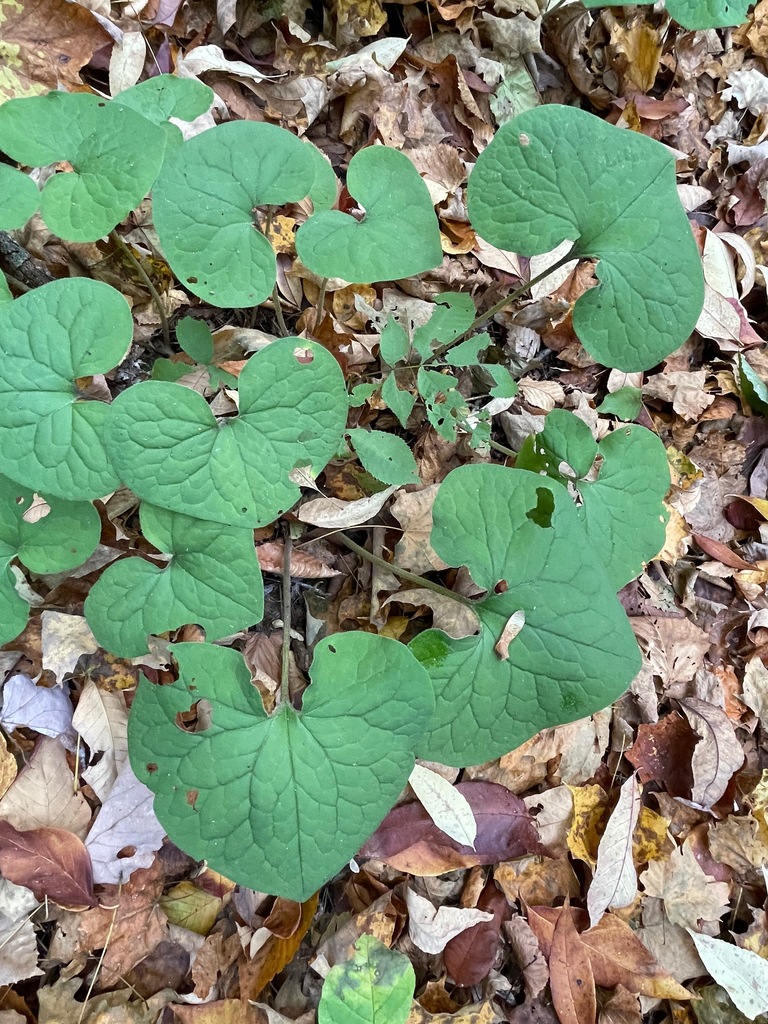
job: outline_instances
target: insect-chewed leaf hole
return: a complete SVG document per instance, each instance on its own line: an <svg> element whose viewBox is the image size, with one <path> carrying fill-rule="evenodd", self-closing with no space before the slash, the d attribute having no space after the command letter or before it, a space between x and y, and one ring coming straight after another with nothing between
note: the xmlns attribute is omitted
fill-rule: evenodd
<svg viewBox="0 0 768 1024"><path fill-rule="evenodd" d="M537 502L535 506L526 513L526 518L543 528L547 528L551 527L551 520L554 509L554 497L551 491L545 488L538 488L536 492Z"/></svg>
<svg viewBox="0 0 768 1024"><path fill-rule="evenodd" d="M293 354L296 361L303 365L310 365L314 360L314 354L312 350L308 348L300 346L297 346L294 350Z"/></svg>
<svg viewBox="0 0 768 1024"><path fill-rule="evenodd" d="M198 733L207 730L212 724L212 707L209 701L205 699L200 699L192 704L189 710L177 713L174 720L177 727L182 731L188 733Z"/></svg>

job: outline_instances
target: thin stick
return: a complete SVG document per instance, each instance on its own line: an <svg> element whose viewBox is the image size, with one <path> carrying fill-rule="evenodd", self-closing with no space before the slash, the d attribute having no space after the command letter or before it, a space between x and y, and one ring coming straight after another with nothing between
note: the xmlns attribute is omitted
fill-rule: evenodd
<svg viewBox="0 0 768 1024"><path fill-rule="evenodd" d="M516 459L517 455L513 450L489 438L489 446L494 450L511 458Z"/></svg>
<svg viewBox="0 0 768 1024"><path fill-rule="evenodd" d="M283 564L282 569L282 605L283 629L280 694L281 703L290 703L289 682L290 648L291 634L291 563L292 543L289 527L285 532Z"/></svg>
<svg viewBox="0 0 768 1024"><path fill-rule="evenodd" d="M323 277L321 281L319 293L316 306L316 315L313 333L317 334L323 317L325 296L326 296L326 289L328 282L328 277Z"/></svg>
<svg viewBox="0 0 768 1024"><path fill-rule="evenodd" d="M119 235L114 228L108 235L115 243L132 265L149 291L160 317L164 341L167 354L172 354L169 325L163 302L155 286L141 263L134 254L130 248Z"/></svg>
<svg viewBox="0 0 768 1024"><path fill-rule="evenodd" d="M447 351L464 340L489 321L500 311L535 285L549 276L561 267L575 258L572 251L551 266L500 300L487 311L476 318L467 330L453 341L438 347L427 362L439 358Z"/></svg>
<svg viewBox="0 0 768 1024"><path fill-rule="evenodd" d="M282 337L288 337L289 333L284 318L278 291L277 283L274 284L272 292L272 299L275 315Z"/></svg>
<svg viewBox="0 0 768 1024"><path fill-rule="evenodd" d="M105 939L103 948L89 985L86 994L78 1020L78 1024L82 1024L83 1017L86 1011L87 1005L96 983L106 954L108 949L116 922L117 915L120 905L120 901L122 889L122 880L118 886L117 898L118 902L114 907L112 917Z"/></svg>
<svg viewBox="0 0 768 1024"><path fill-rule="evenodd" d="M463 596L455 593L440 585L401 568L370 552L353 541L343 533L334 534L334 540L340 543L364 559L388 571L401 578L414 583L421 587L450 598L468 607L474 607L474 602Z"/></svg>

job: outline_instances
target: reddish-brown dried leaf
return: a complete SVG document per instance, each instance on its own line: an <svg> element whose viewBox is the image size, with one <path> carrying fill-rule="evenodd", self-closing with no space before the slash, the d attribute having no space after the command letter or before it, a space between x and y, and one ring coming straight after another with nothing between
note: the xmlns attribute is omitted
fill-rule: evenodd
<svg viewBox="0 0 768 1024"><path fill-rule="evenodd" d="M20 831L8 822L0 820L0 870L5 878L12 882L30 888L39 900L47 898L63 907L75 910L82 910L97 905L94 895L90 857L82 841L72 833L62 829L44 828Z"/></svg>
<svg viewBox="0 0 768 1024"><path fill-rule="evenodd" d="M652 724L641 724L638 728L638 736L633 746L626 751L625 756L637 770L640 781L644 784L650 781L660 781L671 795L690 798L693 784L693 774L691 763L698 737L685 719L675 711Z"/></svg>
<svg viewBox="0 0 768 1024"><path fill-rule="evenodd" d="M469 802L477 822L477 835L474 849L459 844L438 830L419 801L393 808L360 852L360 856L381 859L398 870L422 876L432 876L456 869L496 863L530 854L543 852L534 820L522 800L504 787L495 783L476 781L457 784L456 788Z"/></svg>
<svg viewBox="0 0 768 1024"><path fill-rule="evenodd" d="M447 943L444 950L444 963L449 974L457 985L466 987L478 984L487 976L493 964L499 948L501 927L504 921L511 913L511 909L504 895L491 878L486 884L477 901L476 908L493 914L493 920L481 922L458 935Z"/></svg>
<svg viewBox="0 0 768 1024"><path fill-rule="evenodd" d="M318 905L318 896L316 894L307 901L300 905L301 911L300 918L290 937L282 938L273 934L251 959L241 962L239 972L241 998L255 1000L264 988L294 957L311 923Z"/></svg>
<svg viewBox="0 0 768 1024"><path fill-rule="evenodd" d="M553 1003L561 1024L594 1024L597 1010L595 983L589 953L575 927L570 911L567 905L559 915L553 931L549 955L550 981Z"/></svg>
<svg viewBox="0 0 768 1024"><path fill-rule="evenodd" d="M700 534L694 534L693 537L698 545L706 554L727 566L739 570L751 570L756 567L733 551L726 545L721 542Z"/></svg>
<svg viewBox="0 0 768 1024"><path fill-rule="evenodd" d="M319 558L307 551L293 549L291 553L291 576L297 578L315 579L332 577L340 575L339 571L327 564ZM263 571L282 574L284 555L284 543L271 541L260 544L255 548L260 566Z"/></svg>
<svg viewBox="0 0 768 1024"><path fill-rule="evenodd" d="M594 979L597 985L611 989L620 985L632 992L652 997L685 1000L692 998L690 992L672 978L670 974L659 965L648 950L633 933L632 929L619 918L611 914L605 915L595 928L585 931L589 922L586 911L570 908L570 915L590 958ZM549 958L555 929L563 908L538 906L528 908L528 921L538 940L544 954Z"/></svg>
<svg viewBox="0 0 768 1024"><path fill-rule="evenodd" d="M184 1006L175 1004L168 1007L172 1024L259 1024L260 1018L260 1012L256 1007L250 1006L246 1000L232 999L227 999L196 1006Z"/></svg>

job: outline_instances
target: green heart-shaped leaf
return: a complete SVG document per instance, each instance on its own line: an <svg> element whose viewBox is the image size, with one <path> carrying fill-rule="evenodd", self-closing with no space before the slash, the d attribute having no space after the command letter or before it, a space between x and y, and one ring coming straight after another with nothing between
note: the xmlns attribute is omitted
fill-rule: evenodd
<svg viewBox="0 0 768 1024"><path fill-rule="evenodd" d="M184 121L191 121L206 112L214 99L213 89L196 79L179 77L175 75L163 74L146 80L120 92L114 102L128 107L159 126L172 117Z"/></svg>
<svg viewBox="0 0 768 1024"><path fill-rule="evenodd" d="M347 399L343 376L336 360L321 345L289 337L273 343L251 358L239 376L239 415L218 422L202 396L178 384L155 381L142 382L123 392L111 406L107 435L108 449L123 480L138 496L160 507L235 526L252 527L268 524L297 501L301 491L287 476L294 467L310 465L318 473L340 448L346 419Z"/></svg>
<svg viewBox="0 0 768 1024"><path fill-rule="evenodd" d="M13 301L13 297L10 291L7 280L4 274L0 270L0 304Z"/></svg>
<svg viewBox="0 0 768 1024"><path fill-rule="evenodd" d="M388 948L372 935L363 934L355 944L353 957L333 967L325 979L318 1008L318 1024L405 1024L409 1014L415 987L415 974L408 957Z"/></svg>
<svg viewBox="0 0 768 1024"><path fill-rule="evenodd" d="M98 544L101 530L99 515L91 503L61 501L54 498L48 500L49 511L42 518L27 522L24 518L33 504L34 492L0 475L0 645L13 640L25 628L30 607L17 593L10 565L12 559L17 558L32 571L39 574L64 572L81 564L90 556Z"/></svg>
<svg viewBox="0 0 768 1024"><path fill-rule="evenodd" d="M162 165L165 147L165 132L128 107L84 93L51 92L47 95L9 101L0 107L0 148L18 162L30 166L40 166L68 160L74 172L56 174L47 181L40 198L40 211L48 227L63 238L74 241L94 241L106 234L141 202L150 189Z"/></svg>
<svg viewBox="0 0 768 1024"><path fill-rule="evenodd" d="M284 703L268 718L242 658L236 651L204 644L180 644L173 648L181 676L172 686L155 686L142 679L129 720L129 751L134 772L155 792L155 812L173 841L193 857L205 858L212 867L242 885L302 902L345 864L377 826L403 789L414 763L413 744L431 714L433 699L427 674L404 646L386 638L354 631L323 640L316 647L310 672L313 682L304 695L301 712ZM176 724L178 715L200 700L210 703L211 723L202 732L186 733Z"/></svg>
<svg viewBox="0 0 768 1024"><path fill-rule="evenodd" d="M436 696L436 712L416 752L420 757L458 766L482 763L510 751L542 729L586 716L604 707L620 695L640 668L639 652L631 628L602 565L599 552L588 540L566 489L556 482L529 472L489 464L464 466L450 473L440 487L433 509L432 547L447 564L467 565L475 582L490 593L474 605L482 624L480 636L455 640L434 629L420 635L409 646L431 674Z"/></svg>
<svg viewBox="0 0 768 1024"><path fill-rule="evenodd" d="M166 258L184 286L216 307L256 306L271 293L276 277L276 259L269 241L254 224L255 208L266 204L278 205L306 198L313 186L318 170L309 147L286 130L266 123L241 121L222 124L187 141L165 165L153 191L154 220Z"/></svg>
<svg viewBox="0 0 768 1024"><path fill-rule="evenodd" d="M642 572L644 563L655 557L663 546L668 515L663 505L663 499L670 485L669 467L664 446L654 433L638 425L622 426L606 436L598 445L586 423L566 410L553 410L546 418L544 431L525 440L516 462L517 468L545 474L565 484L570 482L579 494L578 513L592 548L600 553L612 583L617 590Z"/></svg>
<svg viewBox="0 0 768 1024"><path fill-rule="evenodd" d="M140 509L143 536L156 548L172 556L170 565L161 568L141 558L131 557L109 566L91 589L85 604L86 618L99 644L115 655L128 659L148 652L147 636L195 623L205 628L207 640L215 640L249 627L260 621L263 615L263 584L251 530L204 521L144 504Z"/></svg>
<svg viewBox="0 0 768 1024"><path fill-rule="evenodd" d="M0 471L45 495L73 500L100 497L119 486L120 481L103 446L102 435L110 406L99 401L85 400L77 390L76 380L108 371L120 363L130 346L133 328L130 310L124 298L111 286L85 278L75 278L48 283L0 307Z"/></svg>
<svg viewBox="0 0 768 1024"><path fill-rule="evenodd" d="M379 481L396 486L420 482L417 466L413 455L405 441L395 435L375 430L370 431L360 428L347 431L351 443L364 469Z"/></svg>
<svg viewBox="0 0 768 1024"><path fill-rule="evenodd" d="M693 30L735 26L743 24L747 19L747 11L750 5L750 0L701 0L666 0L666 8L670 16L686 29ZM584 5L588 8L620 5L619 0L584 0Z"/></svg>
<svg viewBox="0 0 768 1024"><path fill-rule="evenodd" d="M0 230L9 231L22 227L36 211L39 203L39 193L37 187L30 177L20 171L5 164L0 164Z"/></svg>
<svg viewBox="0 0 768 1024"><path fill-rule="evenodd" d="M315 214L299 228L296 237L297 252L303 263L316 274L356 283L395 280L415 275L438 266L443 259L438 223L427 187L408 157L396 150L381 146L373 146L358 152L350 162L347 175L347 190L366 210L362 222L338 210L323 211Z"/></svg>
<svg viewBox="0 0 768 1024"><path fill-rule="evenodd" d="M501 128L478 159L467 189L470 219L477 232L493 245L528 256L548 252L567 239L575 243L574 255L599 259L595 273L600 283L577 299L573 314L574 329L589 353L604 365L632 372L653 366L688 339L703 306L703 278L699 254L685 213L676 194L674 158L657 142L634 132L616 128L574 107L551 105L528 111Z"/></svg>

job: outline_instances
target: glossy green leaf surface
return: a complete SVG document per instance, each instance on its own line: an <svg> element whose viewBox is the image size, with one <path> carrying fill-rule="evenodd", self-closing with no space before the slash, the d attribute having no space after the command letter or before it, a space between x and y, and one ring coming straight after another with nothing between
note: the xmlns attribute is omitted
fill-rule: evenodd
<svg viewBox="0 0 768 1024"><path fill-rule="evenodd" d="M546 474L564 484L571 483L579 495L578 513L591 546L600 553L611 581L617 590L640 574L645 563L655 557L663 546L668 515L662 501L670 486L670 474L664 446L654 433L636 424L622 426L608 434L598 445L586 423L572 413L557 409L548 414L543 432L526 440L518 456L516 467Z"/></svg>
<svg viewBox="0 0 768 1024"><path fill-rule="evenodd" d="M363 934L355 944L352 958L333 967L326 976L318 1008L318 1024L404 1024L409 1014L415 987L415 974L409 959L404 955L388 948L372 935Z"/></svg>
<svg viewBox="0 0 768 1024"><path fill-rule="evenodd" d="M351 443L364 469L377 479L384 483L396 486L419 482L418 468L412 453L405 441L395 435L381 431L356 428L347 432Z"/></svg>
<svg viewBox="0 0 768 1024"><path fill-rule="evenodd" d="M252 357L239 376L239 415L218 421L201 395L178 384L155 381L140 382L123 392L113 403L106 436L109 449L124 482L144 500L167 509L234 526L253 527L270 523L298 500L300 490L288 477L294 467L311 465L318 473L341 446L347 411L346 389L338 362L321 345L289 337L275 342Z"/></svg>
<svg viewBox="0 0 768 1024"><path fill-rule="evenodd" d="M25 627L30 607L17 593L9 566L12 559L17 558L32 571L40 574L64 572L81 564L91 555L99 542L101 527L99 516L95 508L89 502L68 502L52 498L48 500L49 512L37 521L26 521L34 496L34 492L0 475L0 643L5 643L15 638Z"/></svg>
<svg viewBox="0 0 768 1024"><path fill-rule="evenodd" d="M98 498L119 486L120 480L104 448L103 434L110 407L103 402L82 398L75 380L111 370L123 360L132 340L133 322L128 304L119 292L105 284L84 278L71 278L44 285L0 307L0 471L45 495L72 500Z"/></svg>
<svg viewBox="0 0 768 1024"><path fill-rule="evenodd" d="M0 164L0 230L9 231L22 227L37 210L40 196L36 185L29 176L16 169L4 164Z"/></svg>
<svg viewBox="0 0 768 1024"><path fill-rule="evenodd" d="M597 258L595 273L600 283L577 299L573 314L573 327L588 352L601 364L630 371L650 368L683 343L694 328L703 304L703 277L699 255L688 221L677 195L674 159L659 143L635 132L618 129L579 109L551 104L528 111L502 127L479 157L468 186L468 211L475 230L491 244L529 256L550 251L566 239L575 243L575 256Z"/></svg>
<svg viewBox="0 0 768 1024"><path fill-rule="evenodd" d="M255 224L256 208L266 204L279 205L305 198L311 192L318 170L309 146L284 129L265 123L241 121L224 123L189 140L167 161L153 191L154 222L166 257L183 286L216 307L257 306L271 293L277 275L273 247Z"/></svg>
<svg viewBox="0 0 768 1024"><path fill-rule="evenodd" d="M488 596L474 605L482 625L480 636L455 640L438 630L426 631L411 642L411 649L428 670L436 693L436 711L430 727L417 747L417 756L459 766L482 763L512 750L543 728L578 719L610 704L628 685L640 667L640 656L631 628L602 565L601 554L588 539L568 493L560 484L529 472L488 464L465 466L451 472L440 487L433 509L432 546L440 558L452 565L467 565L476 584L488 590ZM508 645L505 659L496 649L511 618L522 611L525 622Z"/></svg>
<svg viewBox="0 0 768 1024"><path fill-rule="evenodd" d="M154 811L174 842L241 885L303 901L346 864L397 799L414 765L413 745L431 713L434 702L427 674L405 647L392 640L363 632L348 632L320 641L316 648L301 712L284 703L268 718L242 658L236 651L204 644L183 644L173 647L181 677L171 686L156 686L142 679L129 720L129 751L134 772L155 794ZM176 716L201 699L210 704L210 724L200 732L186 733L176 723Z"/></svg>
<svg viewBox="0 0 768 1024"><path fill-rule="evenodd" d="M194 623L205 629L207 640L219 639L258 623L264 614L263 584L251 530L208 522L144 504L140 511L143 536L159 550L172 556L166 567L158 566L142 558L133 557L110 564L91 589L85 604L85 616L99 644L118 657L132 658L148 652L147 637Z"/></svg>
<svg viewBox="0 0 768 1024"><path fill-rule="evenodd" d="M63 238L73 241L94 241L106 234L140 203L150 190L163 162L165 147L165 131L127 107L84 93L52 92L46 95L8 101L0 107L0 148L18 162L30 166L40 166L68 160L74 171L54 174L45 184L40 199L40 211L48 227Z"/></svg>
<svg viewBox="0 0 768 1024"><path fill-rule="evenodd" d="M686 0L668 0L665 5L669 15L683 27L690 30L735 26L742 24L747 20L747 11L750 5L748 0ZM587 8L619 5L611 0L584 0Z"/></svg>
<svg viewBox="0 0 768 1024"><path fill-rule="evenodd" d="M426 185L407 156L396 150L381 146L374 146L357 152L350 162L346 182L349 193L366 211L361 221L338 210L320 211L299 227L296 237L297 252L303 263L316 274L358 283L401 279L437 267L443 259L438 223Z"/></svg>

